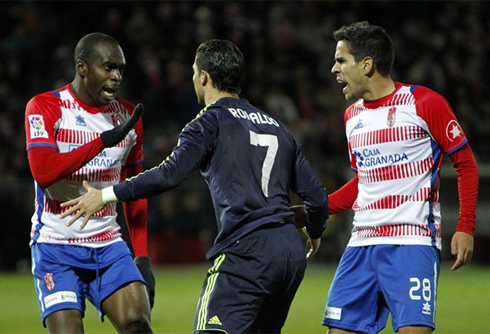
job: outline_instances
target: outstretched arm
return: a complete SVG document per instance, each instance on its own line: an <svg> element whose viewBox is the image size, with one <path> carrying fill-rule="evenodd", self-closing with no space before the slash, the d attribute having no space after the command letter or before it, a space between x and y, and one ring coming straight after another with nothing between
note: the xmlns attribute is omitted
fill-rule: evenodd
<svg viewBox="0 0 490 334"><path fill-rule="evenodd" d="M87 181L83 181L83 186L87 191L87 193L75 199L62 203L61 208L72 207L60 215L62 219L68 216L73 214L73 216L66 226L70 226L81 217L84 216L84 219L79 229L82 230L86 225L91 217L97 212L104 208L108 203L104 203L102 196L102 191L90 186Z"/></svg>
<svg viewBox="0 0 490 334"><path fill-rule="evenodd" d="M46 188L83 167L98 154L104 150L104 148L113 146L120 142L134 126L140 117L143 111L143 105L140 103L128 121L110 130L104 132L97 138L79 147L75 150L60 154L55 146L44 142L40 143L34 142L28 146L28 156L31 172L38 185L42 188Z"/></svg>

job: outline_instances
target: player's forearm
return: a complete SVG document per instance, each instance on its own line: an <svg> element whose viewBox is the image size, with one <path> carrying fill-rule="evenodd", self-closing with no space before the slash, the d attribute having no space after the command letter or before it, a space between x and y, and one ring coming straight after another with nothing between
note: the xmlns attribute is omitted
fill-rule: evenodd
<svg viewBox="0 0 490 334"><path fill-rule="evenodd" d="M91 160L104 149L101 139L98 138L70 152L60 153L53 148L43 146L33 147L28 150L28 156L31 172L38 185L42 188L46 188L78 170Z"/></svg>
<svg viewBox="0 0 490 334"><path fill-rule="evenodd" d="M326 191L323 187L318 187L316 190L309 194L310 196L303 198L305 209L307 213L308 221L311 224L307 227L310 237L314 239L320 238L324 231L326 227L326 221L328 218L328 206L329 208L328 197Z"/></svg>
<svg viewBox="0 0 490 334"><path fill-rule="evenodd" d="M479 173L475 158L468 144L467 143L464 147L449 156L457 173L458 183L458 189L460 208L460 214L458 220L457 231L465 232L473 235L475 228L476 209L478 192Z"/></svg>
<svg viewBox="0 0 490 334"><path fill-rule="evenodd" d="M358 193L358 179L357 174L356 176L339 189L331 194L329 196L329 214L333 214L341 212L351 208L355 201L357 197Z"/></svg>
<svg viewBox="0 0 490 334"><path fill-rule="evenodd" d="M171 155L158 166L143 172L133 178L114 186L113 190L118 199L124 202L151 197L172 189L180 185L193 171L197 169L201 160L201 154L198 148L191 144L182 144L175 148Z"/></svg>

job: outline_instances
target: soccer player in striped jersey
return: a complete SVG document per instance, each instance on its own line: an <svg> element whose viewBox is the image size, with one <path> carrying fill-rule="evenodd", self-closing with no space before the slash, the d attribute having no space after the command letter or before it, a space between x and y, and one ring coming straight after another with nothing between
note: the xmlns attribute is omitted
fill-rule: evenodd
<svg viewBox="0 0 490 334"><path fill-rule="evenodd" d="M124 204L124 210L136 258L133 263L133 255L121 237L120 228L116 221L116 206L112 204L92 217L90 227L83 230L66 227L67 219L60 218L61 212L60 203L79 196L85 191L81 182L85 180L99 186L113 185L141 171L143 130L141 121L142 105L135 107L131 103L116 96L126 64L124 54L118 42L111 37L101 33L94 33L84 36L75 47L75 77L73 82L59 89L36 95L26 106L25 124L29 164L35 181L35 211L32 217L31 247L32 255L32 268L43 323L51 333L82 333L86 298L98 309L102 319L106 314L119 332L136 333L150 333L150 304L145 286L145 277L149 291L154 289L154 281L147 249L146 212L146 200L140 200Z"/></svg>
<svg viewBox="0 0 490 334"><path fill-rule="evenodd" d="M178 144L171 155L158 166L120 184L99 190L86 185L88 193L80 198L64 203L63 207L72 206L64 215L74 214L70 224L85 214L84 222L74 226L83 228L90 216L114 201L128 201L159 194L176 187L195 170L199 168L209 187L218 225L218 234L206 257L215 263L209 270L201 292L194 327L194 333L279 333L285 321L293 298L304 276L307 261L318 249L328 213L328 199L325 190L316 178L298 143L284 124L239 97L244 61L242 53L233 43L223 40L209 40L198 47L193 68L193 81L198 102L207 106L181 131ZM304 201L308 217L308 229L311 245L309 253L305 257L302 239L295 225L294 214L290 209L289 189L295 192Z"/></svg>
<svg viewBox="0 0 490 334"><path fill-rule="evenodd" d="M478 171L475 159L464 133L446 99L437 93L425 87L394 82L389 75L394 61L394 49L391 39L384 29L364 21L340 28L333 34L336 41L335 63L331 71L343 88L346 99L356 101L346 110L344 120L352 169L356 174L352 180L329 196L331 215L352 207L354 214L352 235L338 267L328 295L323 324L329 327L329 334L350 333L377 333L385 327L389 311L392 318L393 330L401 333L431 333L435 326L436 301L440 262L441 238L441 216L439 196L439 176L443 154L448 156L457 172L460 208L458 223L451 244L451 253L456 256L452 271L470 262L473 252L473 238L478 188Z"/></svg>

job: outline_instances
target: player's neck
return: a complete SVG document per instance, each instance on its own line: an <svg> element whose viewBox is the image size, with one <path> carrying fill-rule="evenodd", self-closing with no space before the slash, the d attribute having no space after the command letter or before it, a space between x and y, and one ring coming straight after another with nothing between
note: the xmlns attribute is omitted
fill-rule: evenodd
<svg viewBox="0 0 490 334"><path fill-rule="evenodd" d="M235 98L239 98L238 94L226 92L216 91L218 90L213 90L208 92L205 96L204 100L206 105L212 104L217 102L219 99L227 97Z"/></svg>
<svg viewBox="0 0 490 334"><path fill-rule="evenodd" d="M387 96L393 93L396 89L395 83L390 76L379 76L370 82L369 89L363 94L362 98L366 101L373 101Z"/></svg>

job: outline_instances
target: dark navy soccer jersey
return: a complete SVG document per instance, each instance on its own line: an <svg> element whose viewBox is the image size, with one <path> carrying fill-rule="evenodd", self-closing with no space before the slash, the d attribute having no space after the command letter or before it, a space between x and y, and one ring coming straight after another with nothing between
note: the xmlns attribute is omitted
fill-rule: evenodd
<svg viewBox="0 0 490 334"><path fill-rule="evenodd" d="M213 202L218 226L218 234L214 246L206 255L211 259L229 245L250 232L265 224L283 222L289 223L294 222L294 215L289 209L290 204L289 189L298 195L304 202L311 225L309 231L312 238L320 237L325 227L325 222L328 216L328 198L325 190L315 176L310 165L302 153L300 145L295 140L287 127L264 112L252 106L246 99L222 98L215 103L204 108L195 119L188 123L179 135L179 142L170 156L159 165L113 187L116 195L121 201L128 201L156 195L180 185L185 178L198 168L208 184Z"/></svg>

